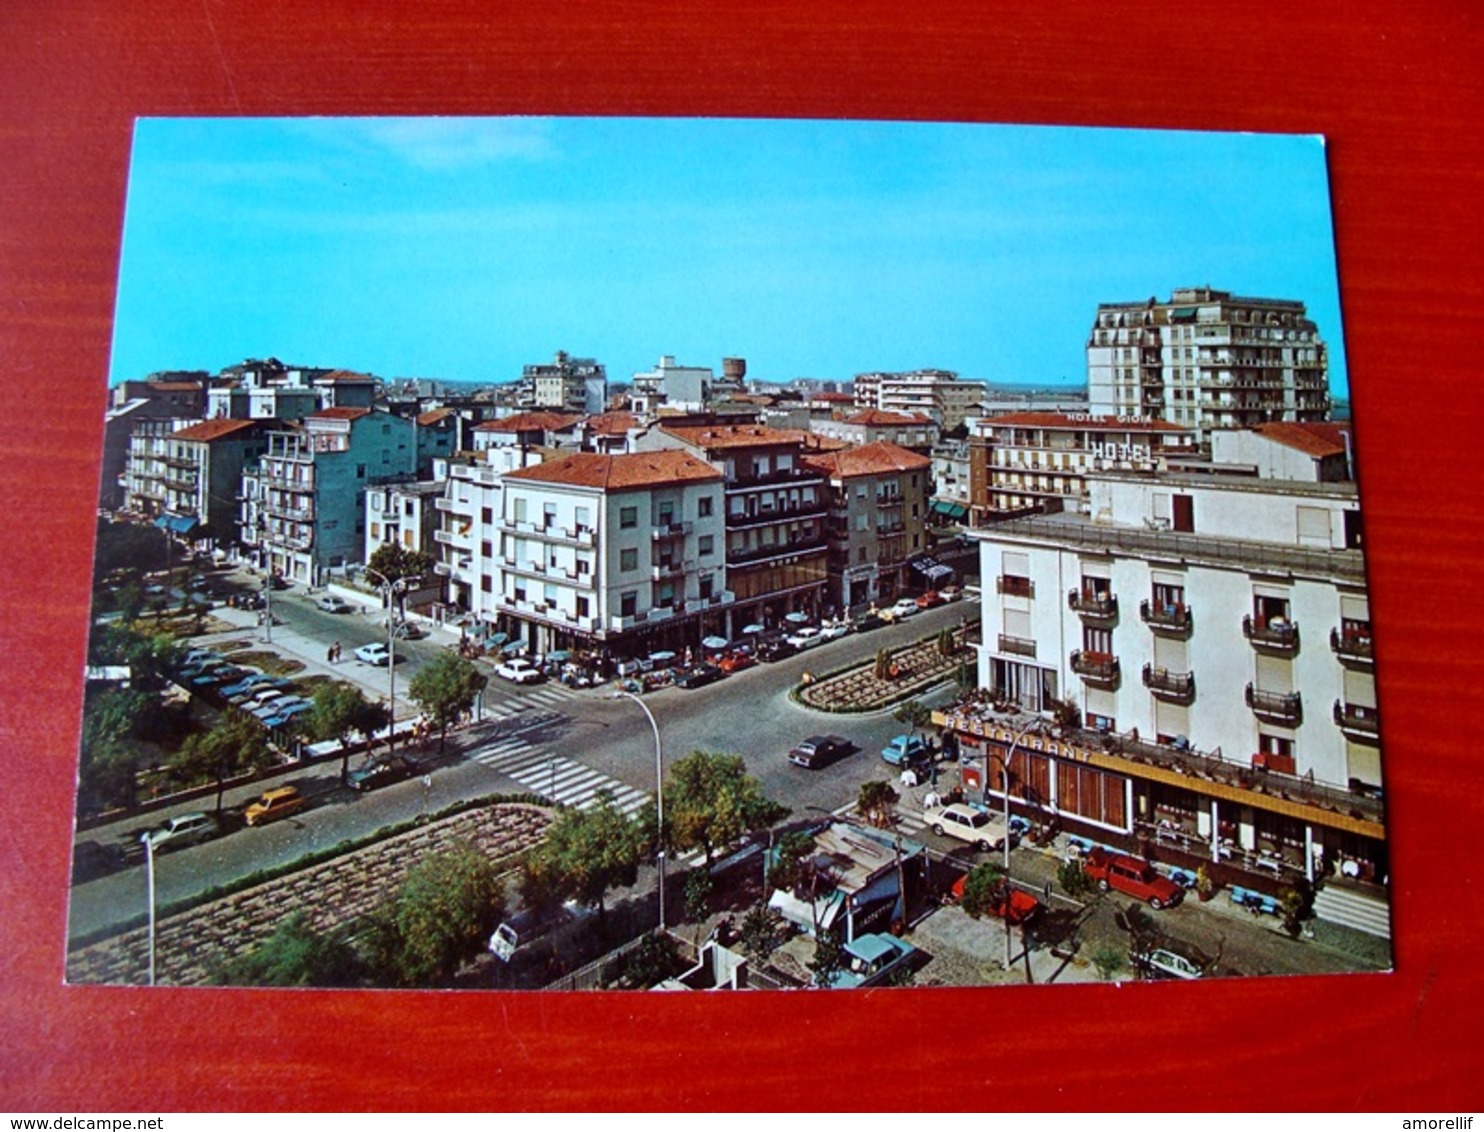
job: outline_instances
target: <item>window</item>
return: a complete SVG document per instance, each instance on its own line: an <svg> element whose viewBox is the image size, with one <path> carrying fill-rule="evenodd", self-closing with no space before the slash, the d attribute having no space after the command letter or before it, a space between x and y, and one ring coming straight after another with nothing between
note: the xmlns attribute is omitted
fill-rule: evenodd
<svg viewBox="0 0 1484 1132"><path fill-rule="evenodd" d="M555 606L557 599L557 590L555 585L551 583L545 583L543 589L543 598L548 606Z"/></svg>
<svg viewBox="0 0 1484 1132"><path fill-rule="evenodd" d="M712 596L713 592L714 581L712 575L704 575L699 580L699 597L703 600L707 600Z"/></svg>
<svg viewBox="0 0 1484 1132"><path fill-rule="evenodd" d="M356 475L358 479L362 479L366 478L366 464L358 464L357 466Z"/></svg>
<svg viewBox="0 0 1484 1132"><path fill-rule="evenodd" d="M666 500L659 503L658 508L658 525L667 526L675 521L675 506L673 501Z"/></svg>
<svg viewBox="0 0 1484 1132"><path fill-rule="evenodd" d="M714 500L712 496L703 496L698 499L697 504L698 508L697 512L699 517L710 517L713 513Z"/></svg>
<svg viewBox="0 0 1484 1132"><path fill-rule="evenodd" d="M482 540L480 546L481 555L485 558L489 558L493 557L492 540Z"/></svg>
<svg viewBox="0 0 1484 1132"><path fill-rule="evenodd" d="M631 617L635 615L637 611L637 592L631 591L620 594L620 614L624 617Z"/></svg>
<svg viewBox="0 0 1484 1132"><path fill-rule="evenodd" d="M590 613L590 600L585 596L577 596L575 603L576 615L581 618L589 617Z"/></svg>
<svg viewBox="0 0 1484 1132"><path fill-rule="evenodd" d="M492 576L486 573L481 575L480 584L482 592L488 593L492 592Z"/></svg>
<svg viewBox="0 0 1484 1132"><path fill-rule="evenodd" d="M637 506L626 506L620 508L619 516L620 520L619 524L621 529L634 529L637 525Z"/></svg>
<svg viewBox="0 0 1484 1132"><path fill-rule="evenodd" d="M637 548L626 548L620 550L620 569L626 571L631 571L637 569Z"/></svg>
<svg viewBox="0 0 1484 1132"><path fill-rule="evenodd" d="M703 535L698 538L698 556L710 556L714 551L714 536L710 535Z"/></svg>
<svg viewBox="0 0 1484 1132"><path fill-rule="evenodd" d="M549 530L555 525L557 516L557 508L555 503L546 503L543 507L543 524L545 529Z"/></svg>
<svg viewBox="0 0 1484 1132"><path fill-rule="evenodd" d="M522 497L516 497L513 502L513 514L515 522L525 522L527 515L527 500ZM485 514L489 514L489 509L485 509Z"/></svg>

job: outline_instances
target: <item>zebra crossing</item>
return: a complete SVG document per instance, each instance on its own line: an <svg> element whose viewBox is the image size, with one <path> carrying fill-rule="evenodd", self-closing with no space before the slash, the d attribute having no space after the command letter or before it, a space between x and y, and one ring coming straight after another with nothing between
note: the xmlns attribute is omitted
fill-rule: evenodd
<svg viewBox="0 0 1484 1132"><path fill-rule="evenodd" d="M651 795L633 788L603 773L530 743L516 733L495 741L469 755L472 760L514 780L533 793L539 794L558 804L584 810L596 805L601 794L607 793L622 812L632 814L651 801Z"/></svg>

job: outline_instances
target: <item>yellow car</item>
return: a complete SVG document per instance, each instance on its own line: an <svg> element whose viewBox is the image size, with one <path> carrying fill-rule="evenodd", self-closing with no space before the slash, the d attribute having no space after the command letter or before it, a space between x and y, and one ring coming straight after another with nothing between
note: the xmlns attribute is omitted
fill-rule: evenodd
<svg viewBox="0 0 1484 1132"><path fill-rule="evenodd" d="M307 800L295 787L285 786L266 791L260 798L248 805L244 811L244 819L247 826L257 826L289 816L298 812L306 806Z"/></svg>

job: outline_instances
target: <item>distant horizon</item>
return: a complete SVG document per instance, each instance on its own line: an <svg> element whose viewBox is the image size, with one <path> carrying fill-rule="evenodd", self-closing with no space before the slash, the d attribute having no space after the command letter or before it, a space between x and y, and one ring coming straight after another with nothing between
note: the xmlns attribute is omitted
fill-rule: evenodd
<svg viewBox="0 0 1484 1132"><path fill-rule="evenodd" d="M109 385L166 370L219 370L254 357L371 373L384 379L500 386L559 351L600 361L616 383L653 368L660 356L719 371L723 356L746 357L751 381L851 381L857 373L939 368L1000 388L1086 389L1085 344L1099 304L1135 301L1192 286L1303 302L1329 349L1331 395L1349 397L1323 140L1313 136L899 122L672 119L151 119L136 123L122 247Z"/></svg>

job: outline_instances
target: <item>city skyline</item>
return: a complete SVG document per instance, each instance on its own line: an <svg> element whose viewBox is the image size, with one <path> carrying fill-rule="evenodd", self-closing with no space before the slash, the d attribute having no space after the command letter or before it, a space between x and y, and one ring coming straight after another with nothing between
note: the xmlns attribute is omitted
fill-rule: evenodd
<svg viewBox="0 0 1484 1132"><path fill-rule="evenodd" d="M779 383L802 377L845 382L859 372L941 368L993 384L1085 386L1085 342L1099 303L1126 302L1196 285L1303 301L1329 348L1331 391L1345 399L1348 389L1323 140L1312 136L923 123L656 119L143 119L137 122L124 229L110 383L169 369L216 370L254 356L358 370L381 376L499 384L560 351L601 361L615 382L651 368L661 355L719 370L722 356L746 357L751 378Z"/></svg>

